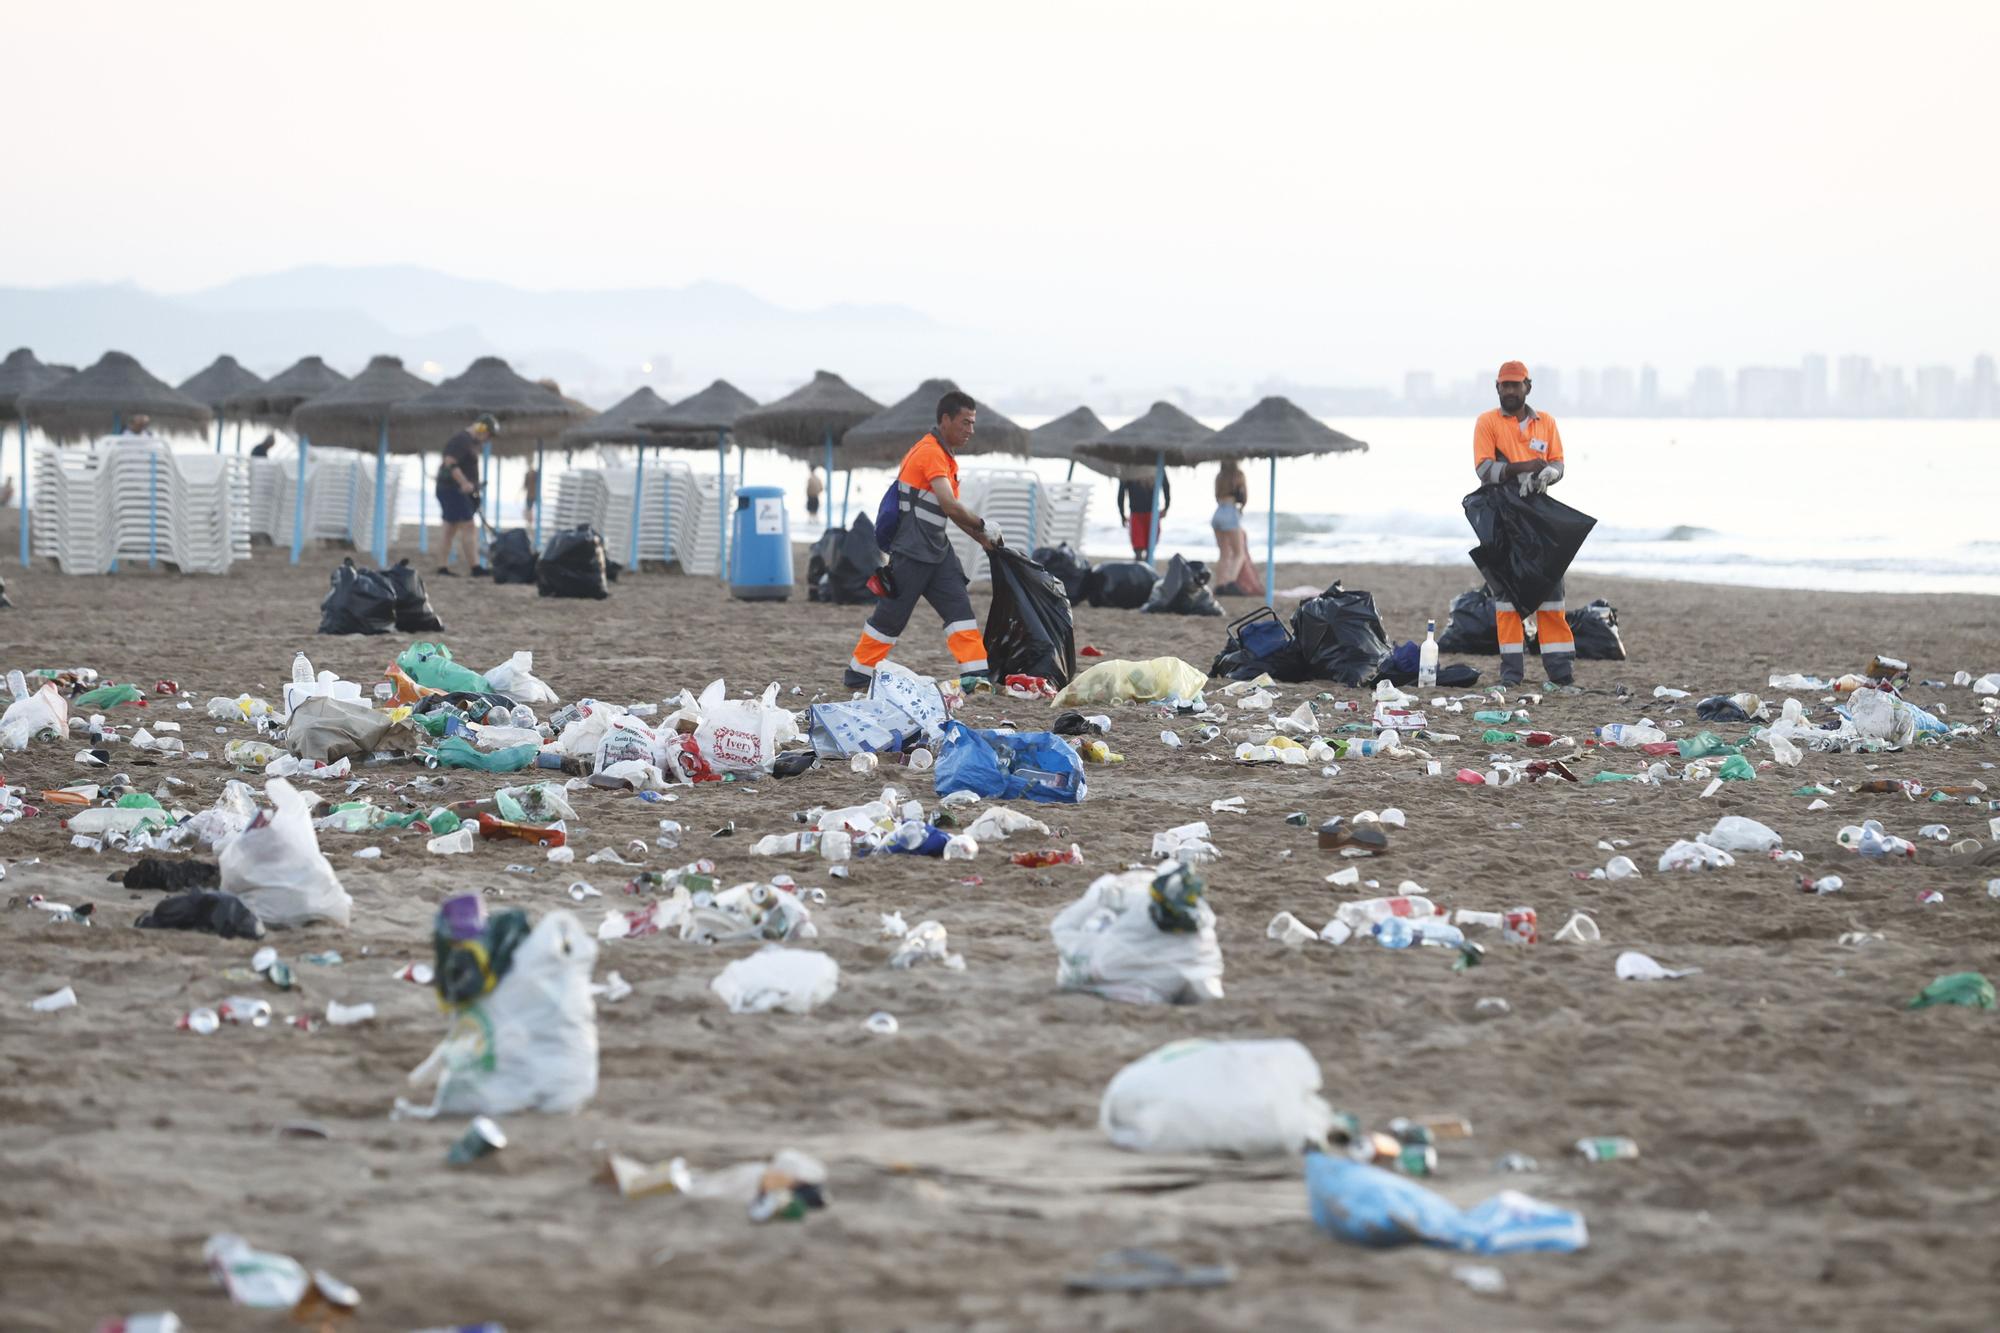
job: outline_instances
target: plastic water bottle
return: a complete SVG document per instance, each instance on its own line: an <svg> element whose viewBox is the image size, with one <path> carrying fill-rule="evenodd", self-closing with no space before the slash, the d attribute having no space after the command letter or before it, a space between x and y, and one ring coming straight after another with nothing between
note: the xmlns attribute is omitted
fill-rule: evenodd
<svg viewBox="0 0 2000 1333"><path fill-rule="evenodd" d="M17 702L26 699L29 693L27 687L25 677L22 671L18 669L11 669L7 675L7 683L12 699Z"/></svg>
<svg viewBox="0 0 2000 1333"><path fill-rule="evenodd" d="M1419 657L1418 682L1419 688L1430 688L1436 685L1438 666L1438 647L1435 634L1435 619L1427 621L1426 639L1420 647Z"/></svg>
<svg viewBox="0 0 2000 1333"><path fill-rule="evenodd" d="M1394 949L1410 948L1415 939L1415 932L1409 921L1402 917L1390 917L1375 924L1372 928L1373 936L1382 947Z"/></svg>
<svg viewBox="0 0 2000 1333"><path fill-rule="evenodd" d="M291 680L293 684L310 685L315 683L317 678L314 668L303 651L299 651L295 656L291 671Z"/></svg>
<svg viewBox="0 0 2000 1333"><path fill-rule="evenodd" d="M1643 724L1609 724L1596 729L1595 735L1604 744L1614 746L1630 746L1634 747L1664 742L1667 738L1664 732L1655 727Z"/></svg>
<svg viewBox="0 0 2000 1333"><path fill-rule="evenodd" d="M517 727L534 730L539 724L533 710L530 706L524 703L517 703L512 710L511 717L513 724Z"/></svg>

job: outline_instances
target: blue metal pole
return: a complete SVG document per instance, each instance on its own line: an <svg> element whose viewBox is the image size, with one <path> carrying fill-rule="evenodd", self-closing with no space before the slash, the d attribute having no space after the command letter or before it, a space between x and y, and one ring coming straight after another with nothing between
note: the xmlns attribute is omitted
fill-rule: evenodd
<svg viewBox="0 0 2000 1333"><path fill-rule="evenodd" d="M419 482L419 525L418 548L420 555L428 555L428 535L427 518L429 483L425 481L426 473L424 462L424 454L420 451L417 455Z"/></svg>
<svg viewBox="0 0 2000 1333"><path fill-rule="evenodd" d="M359 468L351 465L348 470L349 480L349 491L347 499L347 513L345 526L348 541L358 547L358 543L354 543L354 533L358 494L358 482ZM358 463L359 459L352 459L349 464Z"/></svg>
<svg viewBox="0 0 2000 1333"><path fill-rule="evenodd" d="M290 555L290 564L296 564L300 562L304 540L305 499L309 450L309 439L301 433L298 448L298 474L295 494L294 531Z"/></svg>
<svg viewBox="0 0 2000 1333"><path fill-rule="evenodd" d="M728 518L729 514L727 476L727 429L718 430L718 576L726 581L728 576L727 550L728 546Z"/></svg>
<svg viewBox="0 0 2000 1333"><path fill-rule="evenodd" d="M504 459L497 458L493 460L492 473L493 484L492 491L490 526L497 529L503 520L504 464Z"/></svg>
<svg viewBox="0 0 2000 1333"><path fill-rule="evenodd" d="M663 532L662 551L663 563L672 563L677 559L673 543L673 474L663 466L662 471L662 510Z"/></svg>
<svg viewBox="0 0 2000 1333"><path fill-rule="evenodd" d="M28 425L24 414L19 421L19 444L20 466L19 505L20 518L19 525L20 562L25 569L30 563L30 528Z"/></svg>
<svg viewBox="0 0 2000 1333"><path fill-rule="evenodd" d="M215 452L219 455L223 450L223 443L224 421L222 416L219 412L216 419L216 433Z"/></svg>
<svg viewBox="0 0 2000 1333"><path fill-rule="evenodd" d="M379 426L375 488L374 539L375 560L379 566L385 564L388 545L388 424L386 414Z"/></svg>
<svg viewBox="0 0 2000 1333"><path fill-rule="evenodd" d="M542 544L543 508L542 499L546 483L545 462L545 451L543 441L538 437L536 447L534 503L535 518L533 538L536 551L540 551Z"/></svg>
<svg viewBox="0 0 2000 1333"><path fill-rule="evenodd" d="M237 456L242 456L242 443L243 421L239 418L236 423L234 450Z"/></svg>
<svg viewBox="0 0 2000 1333"><path fill-rule="evenodd" d="M1161 504L1164 487L1164 451L1156 454L1156 474L1153 492L1146 558L1148 564L1156 564L1156 556L1159 545Z"/></svg>
<svg viewBox="0 0 2000 1333"><path fill-rule="evenodd" d="M1270 501L1267 516L1266 607L1274 607L1275 591L1275 530L1276 454L1271 457L1269 468L1269 479Z"/></svg>
<svg viewBox="0 0 2000 1333"><path fill-rule="evenodd" d="M631 520L631 530L627 566L628 571L637 571L639 562L640 528L642 516L645 446L641 444L636 448L634 490Z"/></svg>
<svg viewBox="0 0 2000 1333"><path fill-rule="evenodd" d="M148 564L149 569L158 569L158 492L159 488L158 471L158 454L154 453L149 456L149 541Z"/></svg>
<svg viewBox="0 0 2000 1333"><path fill-rule="evenodd" d="M824 435L826 458L822 499L825 506L827 519L827 529L831 530L834 525L830 488L834 464L834 444L830 429Z"/></svg>
<svg viewBox="0 0 2000 1333"><path fill-rule="evenodd" d="M852 469L846 469L843 474L843 490L841 516L841 525L843 529L847 529L849 522L849 501L851 493L852 477Z"/></svg>

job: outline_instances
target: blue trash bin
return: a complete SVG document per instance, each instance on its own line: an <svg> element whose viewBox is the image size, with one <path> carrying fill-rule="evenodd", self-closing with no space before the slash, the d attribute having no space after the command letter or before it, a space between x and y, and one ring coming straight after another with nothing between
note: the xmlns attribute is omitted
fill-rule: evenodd
<svg viewBox="0 0 2000 1333"><path fill-rule="evenodd" d="M793 563L784 489L774 486L749 486L738 489L728 553L730 595L743 600L788 600L793 586Z"/></svg>

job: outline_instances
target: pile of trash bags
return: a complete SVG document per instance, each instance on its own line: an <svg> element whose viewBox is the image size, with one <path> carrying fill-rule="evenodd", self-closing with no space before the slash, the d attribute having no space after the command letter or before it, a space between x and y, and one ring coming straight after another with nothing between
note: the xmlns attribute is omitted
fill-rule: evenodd
<svg viewBox="0 0 2000 1333"><path fill-rule="evenodd" d="M1202 561L1189 561L1177 554L1170 559L1167 569L1153 588L1142 610L1150 614L1220 616L1222 611L1209 588L1210 572Z"/></svg>
<svg viewBox="0 0 2000 1333"><path fill-rule="evenodd" d="M518 584L533 585L537 582L538 559L534 550L529 532L522 527L501 531L493 540L488 551L488 565L494 585Z"/></svg>
<svg viewBox="0 0 2000 1333"><path fill-rule="evenodd" d="M1544 493L1521 494L1510 486L1485 486L1464 497L1461 505L1480 543L1468 553L1487 586L1521 609L1538 607L1549 600L1597 521Z"/></svg>
<svg viewBox="0 0 2000 1333"><path fill-rule="evenodd" d="M1287 630L1272 614L1253 612L1232 625L1223 649L1211 667L1211 674L1246 681L1265 673L1279 681L1332 680L1355 688L1373 681L1392 652L1370 592L1345 590L1337 579L1320 595L1301 603Z"/></svg>
<svg viewBox="0 0 2000 1333"><path fill-rule="evenodd" d="M1076 655L1069 598L1061 581L1039 564L1003 545L989 552L992 596L984 632L990 673L999 680L1014 675L1036 676L1061 687L1076 674Z"/></svg>
<svg viewBox="0 0 2000 1333"><path fill-rule="evenodd" d="M861 604L876 601L875 595L867 588L867 581L886 560L876 541L873 520L864 514L857 516L849 530L830 528L814 543L809 557L807 573L807 593L810 601L838 604Z"/></svg>
<svg viewBox="0 0 2000 1333"><path fill-rule="evenodd" d="M349 557L330 576L330 590L322 602L319 634L383 634L393 630L406 633L443 632L444 626L429 601L421 575L404 559L388 570L368 570L357 567Z"/></svg>
<svg viewBox="0 0 2000 1333"><path fill-rule="evenodd" d="M1495 597L1486 585L1459 594L1452 603L1447 624L1439 633L1440 652L1497 656L1498 646L1495 618ZM1618 611L1602 598L1565 613L1575 639L1576 655L1579 659L1621 661L1627 658L1618 627ZM1528 641L1529 651L1539 653L1539 642L1532 637Z"/></svg>

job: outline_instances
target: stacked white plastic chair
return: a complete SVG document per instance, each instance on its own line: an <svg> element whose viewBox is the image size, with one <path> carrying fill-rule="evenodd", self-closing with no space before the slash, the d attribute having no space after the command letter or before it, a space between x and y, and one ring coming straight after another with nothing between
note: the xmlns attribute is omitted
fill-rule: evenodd
<svg viewBox="0 0 2000 1333"><path fill-rule="evenodd" d="M45 447L36 460L38 495L33 533L36 554L52 558L66 574L108 573L123 563L164 562L186 573L225 573L232 562L249 557L249 476L242 459L205 453L179 454L151 438L115 437L81 450Z"/></svg>
<svg viewBox="0 0 2000 1333"><path fill-rule="evenodd" d="M113 564L115 539L108 491L101 483L99 473L100 459L94 449L63 449L43 444L35 453L31 537L33 555L55 561L64 574L105 574Z"/></svg>
<svg viewBox="0 0 2000 1333"><path fill-rule="evenodd" d="M1067 542L1080 550L1087 518L1090 484L1081 482L1045 483L1030 469L972 468L960 473L960 498L973 512L999 524L1008 546L1028 554L1041 547ZM989 560L977 543L954 524L947 533L971 582L990 578Z"/></svg>
<svg viewBox="0 0 2000 1333"><path fill-rule="evenodd" d="M684 536L688 544L682 548L682 568L686 574L712 576L719 573L720 547L720 529L718 525L718 478L712 473L694 473L693 495ZM735 489L732 485L727 496L733 512Z"/></svg>
<svg viewBox="0 0 2000 1333"><path fill-rule="evenodd" d="M603 533L608 511L609 500L603 468L591 466L569 468L557 478L554 506L550 516L555 531L562 531L586 524Z"/></svg>

